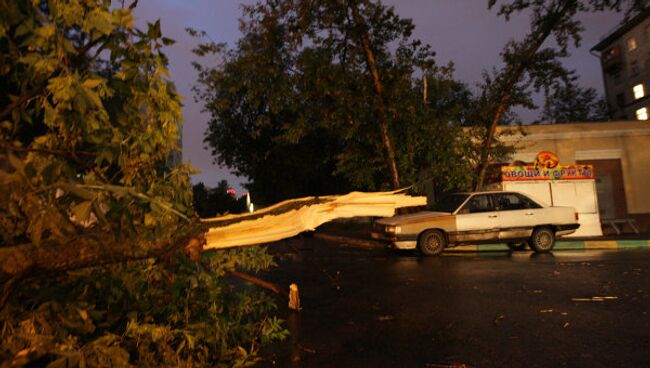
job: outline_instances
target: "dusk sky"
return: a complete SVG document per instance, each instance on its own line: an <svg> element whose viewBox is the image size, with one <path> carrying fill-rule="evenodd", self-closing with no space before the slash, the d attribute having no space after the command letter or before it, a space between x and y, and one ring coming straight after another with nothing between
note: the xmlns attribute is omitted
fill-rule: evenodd
<svg viewBox="0 0 650 368"><path fill-rule="evenodd" d="M193 183L203 182L208 186L213 187L224 178L240 193L245 179L232 176L227 169L213 165L209 151L204 149L203 138L209 115L201 113L201 105L194 102L191 89L196 81L196 74L191 64L194 59L191 50L197 42L183 31L187 27L206 31L214 42L227 42L232 48L241 35L238 29L238 20L241 15L240 1L232 0L140 0L135 12L139 22L160 20L164 36L177 40L176 44L167 48L166 52L170 59L172 77L184 99L183 159L203 172L192 177ZM430 44L437 53L436 60L441 65L453 61L456 68L455 77L473 87L480 79L481 71L500 66L499 54L504 44L510 39L520 39L528 30L528 16L520 15L507 22L501 17L497 17L495 10L487 11L487 0L392 0L383 2L393 5L402 18L411 18L416 26L414 37ZM602 96L603 85L598 58L590 54L589 49L622 20L622 14L608 12L582 15L585 28L581 48L571 50L572 56L564 61L566 66L577 71L581 86L595 88ZM535 111L518 111L523 123L535 121L539 113Z"/></svg>

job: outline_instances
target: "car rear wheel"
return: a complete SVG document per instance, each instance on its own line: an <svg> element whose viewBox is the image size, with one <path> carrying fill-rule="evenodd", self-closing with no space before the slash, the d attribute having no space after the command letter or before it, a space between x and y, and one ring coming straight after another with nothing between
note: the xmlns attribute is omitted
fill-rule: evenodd
<svg viewBox="0 0 650 368"><path fill-rule="evenodd" d="M530 247L536 252L541 253L548 252L552 250L554 246L555 240L555 233L552 228L546 227L535 228L529 242Z"/></svg>
<svg viewBox="0 0 650 368"><path fill-rule="evenodd" d="M519 243L507 243L507 247L508 246L510 250L515 251L523 251L526 247L526 242L521 242Z"/></svg>
<svg viewBox="0 0 650 368"><path fill-rule="evenodd" d="M418 242L418 246L420 250L424 255L431 256L435 256L439 255L443 251L447 244L447 240L443 232L438 230L428 230L423 233L420 237Z"/></svg>

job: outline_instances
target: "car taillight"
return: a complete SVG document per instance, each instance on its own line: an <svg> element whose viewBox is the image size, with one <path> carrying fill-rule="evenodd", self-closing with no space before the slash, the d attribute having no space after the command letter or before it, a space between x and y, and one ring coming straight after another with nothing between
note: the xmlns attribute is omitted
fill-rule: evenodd
<svg viewBox="0 0 650 368"><path fill-rule="evenodd" d="M579 215L576 211L575 213L575 220L578 221L579 219Z"/></svg>

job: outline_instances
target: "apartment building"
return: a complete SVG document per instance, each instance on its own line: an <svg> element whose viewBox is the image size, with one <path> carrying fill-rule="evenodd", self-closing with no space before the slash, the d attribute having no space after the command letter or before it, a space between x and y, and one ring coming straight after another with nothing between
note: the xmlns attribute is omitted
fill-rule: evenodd
<svg viewBox="0 0 650 368"><path fill-rule="evenodd" d="M650 115L650 9L638 14L603 37L601 41L590 50L599 53L602 68L606 97L613 120L648 120Z"/></svg>

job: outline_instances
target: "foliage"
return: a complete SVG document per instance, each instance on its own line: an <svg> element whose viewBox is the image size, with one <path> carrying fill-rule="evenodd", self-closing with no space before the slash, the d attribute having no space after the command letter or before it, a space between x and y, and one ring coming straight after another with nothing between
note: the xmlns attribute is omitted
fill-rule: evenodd
<svg viewBox="0 0 650 368"><path fill-rule="evenodd" d="M461 107L465 102L465 87L452 79L453 68L436 66L431 48L410 36L414 27L410 20L401 19L392 8L375 1L356 1L362 23L355 22L349 4L329 0L309 1L269 0L245 7L242 22L243 35L234 50L227 50L224 45L206 41L195 52L200 57L216 55L223 62L215 67L195 63L201 77L197 95L212 116L205 139L218 163L223 164L249 179L248 189L259 199L268 202L289 197L337 193L353 189L372 190L387 189L391 183L381 132L377 124L378 116L372 80L367 71L366 58L358 36L360 26L368 35L382 85L390 136L403 185L412 184L425 177L437 179L445 187L454 186L465 179L440 173L438 167L456 167L461 154L453 146L460 137L456 122L460 120ZM428 79L428 101L423 103L421 79L425 74ZM204 36L200 32L190 31L193 35Z"/></svg>
<svg viewBox="0 0 650 368"><path fill-rule="evenodd" d="M136 366L140 367L173 366L224 366L237 363L254 363L260 345L285 336L279 320L271 315L275 310L275 303L267 295L251 288L233 284L224 277L229 270L240 269L258 271L273 265L272 259L262 247L253 247L244 249L203 255L203 264L200 268L184 256L178 255L163 261L137 262L100 269L76 271L59 277L39 280L20 290L15 297L28 307L12 306L3 312L0 359L8 362L19 357L36 364L49 363L51 367L102 366Z"/></svg>
<svg viewBox="0 0 650 368"><path fill-rule="evenodd" d="M234 214L246 212L247 210L245 197L235 198L235 196L228 193L229 186L226 180L223 180L218 183L217 187L213 188L206 187L202 182L192 186L194 203L194 207L198 215L202 218L209 218L224 214Z"/></svg>
<svg viewBox="0 0 650 368"><path fill-rule="evenodd" d="M602 121L607 120L609 115L607 103L604 99L599 97L593 88L583 88L572 83L556 89L547 96L541 118L541 122L560 123L580 122L589 121Z"/></svg>
<svg viewBox="0 0 650 368"><path fill-rule="evenodd" d="M244 290L238 293L223 273L235 267L257 271L272 264L263 250L236 251L206 255L203 266L191 262L178 251L180 240L198 230L193 215L188 166L167 166L168 156L176 151L181 124L181 99L169 79L163 47L174 42L161 34L159 21L148 25L145 31L133 27L132 9L113 6L106 0L70 1L0 1L0 162L0 279L4 286L1 305L15 284L19 284L1 313L0 357L7 365L96 366L170 366L220 364L243 364L254 360L259 343L284 336L277 320L267 316L274 309L269 299Z"/></svg>
<svg viewBox="0 0 650 368"><path fill-rule="evenodd" d="M147 33L134 29L129 9L110 9L107 2L91 2L87 4L48 2L6 2L2 3L1 59L3 72L0 81L4 92L1 103L3 107L1 144L9 163L0 172L3 188L0 204L0 222L3 226L2 242L8 245L29 241L37 243L50 239L65 239L84 231L81 223L97 216L97 226L109 232L114 226L123 236L139 230L135 228L143 224L153 236L158 225L174 225L179 217L166 209L173 207L180 213L190 214L191 195L187 189L189 168L183 166L165 171L165 161L170 152L176 150L181 118L180 98L167 78L166 59L160 50L162 43L159 23L149 25ZM74 222L70 220L68 213L74 214Z"/></svg>

